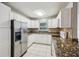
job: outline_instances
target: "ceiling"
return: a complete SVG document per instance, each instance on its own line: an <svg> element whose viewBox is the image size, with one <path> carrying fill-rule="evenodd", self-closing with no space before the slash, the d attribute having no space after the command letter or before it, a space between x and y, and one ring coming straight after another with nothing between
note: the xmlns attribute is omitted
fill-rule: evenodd
<svg viewBox="0 0 79 59"><path fill-rule="evenodd" d="M5 4L9 6L14 10L22 14L28 18L34 19L41 18L48 18L52 17L52 18L56 17L60 9L61 9L65 7L67 7L65 6L69 3L67 2L6 2L3 4Z"/></svg>

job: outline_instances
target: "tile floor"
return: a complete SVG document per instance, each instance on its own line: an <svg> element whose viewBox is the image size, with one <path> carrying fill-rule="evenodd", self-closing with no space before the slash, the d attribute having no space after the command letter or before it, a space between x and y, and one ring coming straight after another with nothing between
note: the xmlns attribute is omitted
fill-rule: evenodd
<svg viewBox="0 0 79 59"><path fill-rule="evenodd" d="M47 45L35 44L34 44L28 49L27 53L22 57L51 57L51 46Z"/></svg>

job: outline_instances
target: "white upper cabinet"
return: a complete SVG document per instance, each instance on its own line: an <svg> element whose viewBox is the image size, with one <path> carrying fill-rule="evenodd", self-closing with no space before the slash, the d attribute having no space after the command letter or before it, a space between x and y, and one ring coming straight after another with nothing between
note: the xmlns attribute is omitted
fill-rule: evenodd
<svg viewBox="0 0 79 59"><path fill-rule="evenodd" d="M12 10L11 15L11 19L15 19L15 20L23 22L28 22L29 19L27 18L21 14L17 12Z"/></svg>
<svg viewBox="0 0 79 59"><path fill-rule="evenodd" d="M27 26L29 28L39 28L39 20L29 20Z"/></svg>
<svg viewBox="0 0 79 59"><path fill-rule="evenodd" d="M58 23L58 19L54 18L55 19L49 19L48 22L48 28L57 28L59 26Z"/></svg>
<svg viewBox="0 0 79 59"><path fill-rule="evenodd" d="M8 27L10 25L9 20L10 20L10 16L11 8L10 8L7 6L1 3L0 4L0 27Z"/></svg>
<svg viewBox="0 0 79 59"><path fill-rule="evenodd" d="M66 8L62 10L61 11L61 27L64 28L70 28L71 26L71 8Z"/></svg>

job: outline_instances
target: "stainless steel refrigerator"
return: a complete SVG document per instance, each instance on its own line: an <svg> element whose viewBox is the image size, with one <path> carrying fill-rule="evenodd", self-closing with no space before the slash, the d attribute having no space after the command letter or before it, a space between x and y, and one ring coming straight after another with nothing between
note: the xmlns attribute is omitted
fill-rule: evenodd
<svg viewBox="0 0 79 59"><path fill-rule="evenodd" d="M27 50L27 25L26 27L27 23L14 20L11 20L11 56L14 57L19 57L24 55L24 54Z"/></svg>
<svg viewBox="0 0 79 59"><path fill-rule="evenodd" d="M22 49L21 54L22 56L27 49L27 23L25 22L21 22L21 41Z"/></svg>

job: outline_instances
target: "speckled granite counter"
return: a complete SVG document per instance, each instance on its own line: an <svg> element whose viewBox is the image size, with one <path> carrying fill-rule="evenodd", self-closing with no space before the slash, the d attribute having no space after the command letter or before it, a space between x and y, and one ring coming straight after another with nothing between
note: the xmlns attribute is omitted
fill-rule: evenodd
<svg viewBox="0 0 79 59"><path fill-rule="evenodd" d="M60 57L79 57L79 45L75 45L70 41L67 42L62 39L63 38L51 37L53 38L52 42L52 46L53 44L54 46L55 51L54 49L55 56ZM53 53L53 50L52 51Z"/></svg>

